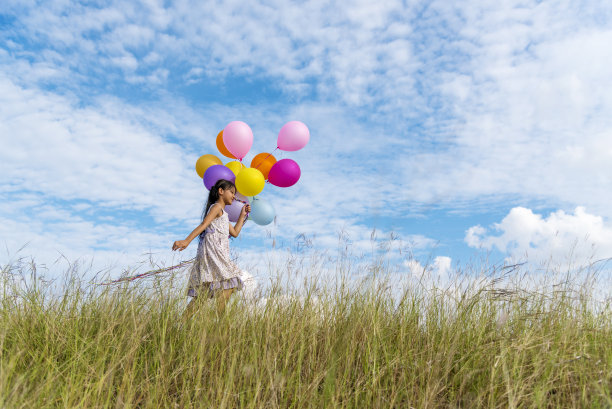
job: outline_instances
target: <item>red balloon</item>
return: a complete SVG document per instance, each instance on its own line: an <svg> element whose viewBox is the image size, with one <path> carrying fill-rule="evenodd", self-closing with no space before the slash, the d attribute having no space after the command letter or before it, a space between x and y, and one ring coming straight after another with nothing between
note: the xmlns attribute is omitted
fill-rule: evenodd
<svg viewBox="0 0 612 409"><path fill-rule="evenodd" d="M299 179L301 175L301 171L297 162L291 159L282 159L275 163L270 170L268 177L268 181L272 184L279 187L288 187L294 185Z"/></svg>

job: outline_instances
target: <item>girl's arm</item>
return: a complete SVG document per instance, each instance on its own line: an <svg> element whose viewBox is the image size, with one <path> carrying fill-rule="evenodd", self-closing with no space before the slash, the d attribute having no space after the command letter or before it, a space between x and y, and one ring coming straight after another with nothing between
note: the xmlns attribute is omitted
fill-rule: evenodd
<svg viewBox="0 0 612 409"><path fill-rule="evenodd" d="M211 223L211 222L221 214L221 209L216 203L211 206L212 207L200 225L199 225L190 233L188 237L184 240L175 241L173 245L172 250L177 250L181 251L187 247L193 239L201 234Z"/></svg>
<svg viewBox="0 0 612 409"><path fill-rule="evenodd" d="M244 223L246 218L246 214L251 211L251 209L250 204L245 204L241 210L241 212L237 222L233 227L231 223L230 222L229 228L229 232L232 237L237 237L239 234Z"/></svg>

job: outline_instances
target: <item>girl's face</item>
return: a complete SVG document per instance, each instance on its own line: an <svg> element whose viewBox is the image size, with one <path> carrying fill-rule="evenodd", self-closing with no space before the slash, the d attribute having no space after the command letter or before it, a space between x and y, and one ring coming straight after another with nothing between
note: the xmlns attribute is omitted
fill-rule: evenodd
<svg viewBox="0 0 612 409"><path fill-rule="evenodd" d="M231 205L235 197L235 187L234 189L233 187L225 190L223 189L219 189L221 190L220 195L223 201L226 205Z"/></svg>

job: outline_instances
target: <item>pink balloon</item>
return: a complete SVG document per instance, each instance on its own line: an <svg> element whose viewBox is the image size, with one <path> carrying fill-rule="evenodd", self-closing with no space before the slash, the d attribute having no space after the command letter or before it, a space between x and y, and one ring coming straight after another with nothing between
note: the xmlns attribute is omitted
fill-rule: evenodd
<svg viewBox="0 0 612 409"><path fill-rule="evenodd" d="M272 184L279 187L288 187L294 185L299 179L301 175L301 171L298 164L293 159L283 159L276 162L272 167L268 176L268 181Z"/></svg>
<svg viewBox="0 0 612 409"><path fill-rule="evenodd" d="M310 136L309 131L305 124L299 121L290 121L283 126L278 134L277 147L282 150L287 151L296 151L301 149L308 143Z"/></svg>
<svg viewBox="0 0 612 409"><path fill-rule="evenodd" d="M236 158L241 159L247 154L251 147L253 142L253 134L251 128L245 123L241 121L232 121L223 129L223 142L225 146Z"/></svg>

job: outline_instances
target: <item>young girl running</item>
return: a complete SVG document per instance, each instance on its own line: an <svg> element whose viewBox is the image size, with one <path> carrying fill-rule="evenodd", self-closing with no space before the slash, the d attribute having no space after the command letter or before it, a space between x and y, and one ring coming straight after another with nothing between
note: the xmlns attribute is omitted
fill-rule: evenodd
<svg viewBox="0 0 612 409"><path fill-rule="evenodd" d="M230 205L235 198L236 188L232 182L225 180L219 180L210 190L207 203L203 213L203 220L200 225L193 230L185 240L174 241L172 249L181 251L186 248L195 237L199 235L199 243L196 258L191 268L187 295L193 297L185 312L185 317L192 316L200 297L216 298L219 314L224 311L226 302L234 291L242 289L241 271L230 259L228 234L234 237L238 236L245 221L246 215L250 210L250 205L246 204L242 209L237 222L233 227L230 223L228 216L224 209L226 205Z"/></svg>

